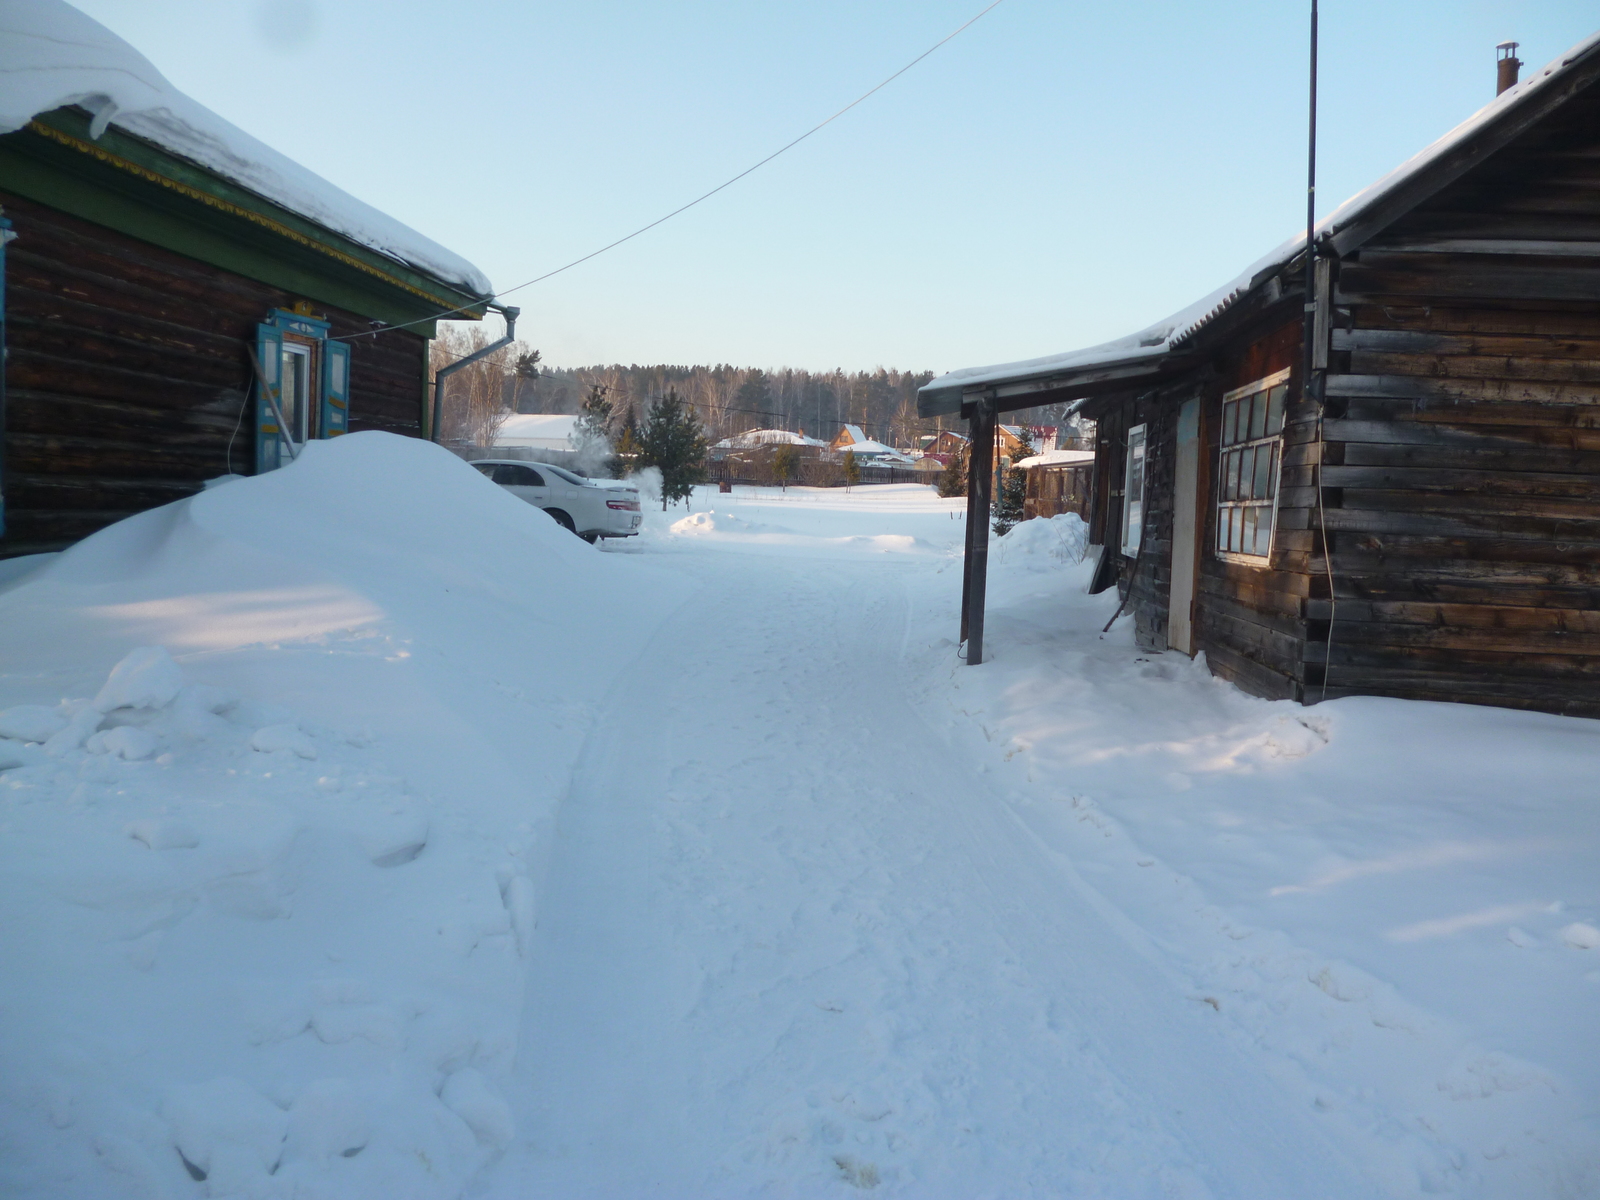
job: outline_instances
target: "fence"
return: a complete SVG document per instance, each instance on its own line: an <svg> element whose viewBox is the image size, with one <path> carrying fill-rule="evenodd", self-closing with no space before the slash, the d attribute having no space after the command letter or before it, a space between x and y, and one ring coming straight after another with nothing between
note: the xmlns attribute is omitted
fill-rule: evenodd
<svg viewBox="0 0 1600 1200"><path fill-rule="evenodd" d="M707 464L709 482L751 486L779 486L779 481L772 469L772 454L750 451L730 453ZM794 463L794 472L787 482L792 485L830 488L846 486L844 465L839 460L805 457ZM860 463L858 485L878 485L896 483L937 484L938 472L920 471L904 467Z"/></svg>

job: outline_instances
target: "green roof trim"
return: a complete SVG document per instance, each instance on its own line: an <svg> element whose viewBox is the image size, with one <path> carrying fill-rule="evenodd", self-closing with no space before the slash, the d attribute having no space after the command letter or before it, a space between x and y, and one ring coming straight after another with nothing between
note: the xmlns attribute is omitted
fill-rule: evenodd
<svg viewBox="0 0 1600 1200"><path fill-rule="evenodd" d="M98 140L89 139L89 114L67 107L38 117L25 129L0 137L0 188L232 272L390 324L425 321L413 331L424 337L436 333L430 314L459 307L466 309L453 319L475 319L486 312L487 299L466 292L331 231L203 168L123 131L109 128Z"/></svg>

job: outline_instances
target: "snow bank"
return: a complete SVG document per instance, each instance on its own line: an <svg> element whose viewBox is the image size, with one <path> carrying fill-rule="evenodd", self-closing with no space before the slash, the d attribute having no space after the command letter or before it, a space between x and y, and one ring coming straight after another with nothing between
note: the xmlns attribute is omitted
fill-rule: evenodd
<svg viewBox="0 0 1600 1200"><path fill-rule="evenodd" d="M1253 1054L1381 1183L1375 1195L1455 1194L1508 1200L1600 1194L1600 1058L1573 1050L1600 1039L1595 998L1600 982L1600 820L1592 779L1600 722L1480 707L1354 697L1308 707L1251 698L1182 655L1138 651L1126 616L1102 637L1116 594L1086 595L1094 557L1075 563L1083 524L1073 516L1025 522L993 544L984 666L965 668L947 638L955 623L953 584L925 628L928 719L977 760L1031 836L1060 860L1080 891L1166 967L1194 1004L1215 1015L1217 1031Z"/></svg>
<svg viewBox="0 0 1600 1200"><path fill-rule="evenodd" d="M180 93L143 55L96 21L61 0L0 0L0 134L20 129L39 114L76 103L94 114L90 135L97 138L112 124L212 171L336 233L476 295L490 295L493 289L485 276L467 261L331 184Z"/></svg>
<svg viewBox="0 0 1600 1200"><path fill-rule="evenodd" d="M125 520L46 562L0 597L0 1059L0 1193L9 1196L452 1196L515 1135L499 1090L516 1051L537 885L557 804L601 697L690 585L587 546L444 450L416 440L362 433L309 445L298 463Z"/></svg>

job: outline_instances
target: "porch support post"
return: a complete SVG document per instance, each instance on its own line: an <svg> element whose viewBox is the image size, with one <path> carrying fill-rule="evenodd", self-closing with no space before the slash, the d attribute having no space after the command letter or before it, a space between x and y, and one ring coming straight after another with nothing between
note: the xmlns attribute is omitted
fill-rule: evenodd
<svg viewBox="0 0 1600 1200"><path fill-rule="evenodd" d="M994 448L997 413L995 401L991 396L982 396L974 402L970 423L968 501L963 601L962 639L967 645L967 665L979 665L983 660L983 646L989 525L994 473Z"/></svg>

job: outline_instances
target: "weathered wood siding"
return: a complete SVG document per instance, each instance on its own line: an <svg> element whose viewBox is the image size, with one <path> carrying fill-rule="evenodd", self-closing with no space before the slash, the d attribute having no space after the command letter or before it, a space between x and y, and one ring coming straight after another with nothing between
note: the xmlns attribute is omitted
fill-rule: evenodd
<svg viewBox="0 0 1600 1200"><path fill-rule="evenodd" d="M1335 599L1308 603L1308 616L1331 625L1331 643L1306 648L1313 676L1327 662L1327 694L1375 693L1600 715L1600 97L1579 97L1523 144L1501 154L1396 224L1340 267L1328 391L1326 499L1332 561L1312 563L1313 577L1331 565Z"/></svg>
<svg viewBox="0 0 1600 1200"><path fill-rule="evenodd" d="M1205 388L1201 442L1203 492L1201 550L1194 623L1196 648L1204 651L1212 671L1253 693L1271 698L1301 698L1304 682L1302 646L1307 636L1301 602L1310 594L1309 563L1316 536L1313 466L1316 448L1316 409L1301 396L1302 321L1296 317L1245 343L1240 350L1222 359L1216 379ZM1272 554L1267 565L1255 566L1217 557L1216 518L1219 486L1217 460L1223 395L1287 368L1292 370L1283 437L1282 468Z"/></svg>
<svg viewBox="0 0 1600 1200"><path fill-rule="evenodd" d="M239 423L251 373L246 347L254 344L256 326L274 308L289 308L297 297L1 192L0 200L18 235L7 248L7 407L5 431L7 534L0 542L0 557L58 549L125 516L196 492L209 477L252 470L253 448L249 414ZM427 342L402 330L352 341L350 430L379 429L419 435ZM368 331L371 324L359 315L317 306L336 336Z"/></svg>

